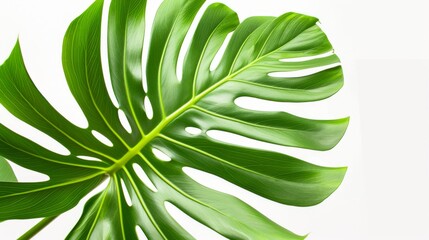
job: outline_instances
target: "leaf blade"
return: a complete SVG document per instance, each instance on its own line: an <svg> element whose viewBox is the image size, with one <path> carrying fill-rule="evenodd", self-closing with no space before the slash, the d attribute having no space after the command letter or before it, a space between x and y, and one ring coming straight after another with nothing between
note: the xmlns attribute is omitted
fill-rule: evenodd
<svg viewBox="0 0 429 240"><path fill-rule="evenodd" d="M11 219L24 219L56 216L72 208L88 193L104 179L103 175L97 174L91 176L81 177L81 179L75 181L61 182L55 181L39 183L20 183L0 182L0 221Z"/></svg>
<svg viewBox="0 0 429 240"><path fill-rule="evenodd" d="M7 161L7 160L0 156L0 182L16 182L17 180L17 179L10 165Z"/></svg>
<svg viewBox="0 0 429 240"><path fill-rule="evenodd" d="M110 71L113 89L117 98L120 108L124 108L130 121L134 133L138 132L141 134L134 136L137 139L144 135L143 127L149 119L147 119L143 101L146 94L143 90L142 79L142 54L144 41L145 15L146 1L123 1L115 0L111 2L109 10L108 37L108 50Z"/></svg>

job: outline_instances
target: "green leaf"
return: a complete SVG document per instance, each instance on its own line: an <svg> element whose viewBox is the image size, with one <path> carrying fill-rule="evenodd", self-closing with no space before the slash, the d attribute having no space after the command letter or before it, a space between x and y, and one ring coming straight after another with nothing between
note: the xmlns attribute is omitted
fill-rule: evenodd
<svg viewBox="0 0 429 240"><path fill-rule="evenodd" d="M0 182L16 182L17 180L17 179L13 171L13 170L7 161L7 160L0 156Z"/></svg>
<svg viewBox="0 0 429 240"><path fill-rule="evenodd" d="M202 10L204 0L163 0L153 22L150 44L144 42L146 0L112 0L109 7L108 26L108 56L111 82L119 108L114 105L108 95L101 62L101 24L103 1L97 0L81 15L72 22L65 35L63 45L63 67L70 90L87 118L89 126L84 129L77 127L58 113L36 88L26 70L18 42L10 56L0 68L0 103L16 117L53 138L69 150L69 155L57 154L17 134L0 124L0 155L23 167L48 175L49 181L33 183L0 182L0 220L46 217L32 235L56 216L72 208L87 194L107 178L109 182L106 189L92 197L86 204L80 219L68 235L67 239L137 239L136 228L141 228L148 239L194 239L169 213L165 204L170 203L191 217L229 239L304 239L272 221L236 197L205 187L187 175L183 168L193 168L218 176L234 184L273 201L294 206L313 206L325 200L338 188L347 169L318 166L284 154L227 143L210 137L208 131L213 130L224 131L260 141L284 146L321 151L330 150L340 141L348 126L348 118L333 120L307 119L284 112L264 112L241 108L233 101L242 96L282 102L308 102L322 100L335 94L343 85L343 76L340 62L326 36L319 27L317 18L295 13L287 13L279 17L252 17L240 22L236 13L223 4L215 3ZM195 31L183 63L183 76L178 76L176 71L184 40L199 11L204 11ZM217 68L210 70L212 63L230 32L231 36ZM119 120L119 110L124 111L132 131L128 133ZM142 65L143 44L149 44L147 66ZM108 147L97 139L96 134L106 137L113 145ZM0 157L0 172L12 173ZM96 158L101 161L86 161L79 156ZM199 129L193 135L187 131L188 127ZM150 99L151 109L146 109L145 98ZM299 76L278 73L295 73L305 71ZM166 155L168 159L162 159L156 150ZM147 93L143 89L143 81L147 81ZM153 117L147 115L152 109Z"/></svg>

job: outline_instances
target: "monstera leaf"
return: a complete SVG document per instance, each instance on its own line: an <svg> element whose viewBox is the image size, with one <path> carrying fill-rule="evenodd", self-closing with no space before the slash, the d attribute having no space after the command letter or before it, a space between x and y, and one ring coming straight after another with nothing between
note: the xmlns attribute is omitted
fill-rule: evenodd
<svg viewBox="0 0 429 240"><path fill-rule="evenodd" d="M101 24L103 1L97 0L69 26L63 45L63 67L70 90L87 118L88 127L84 129L74 125L55 110L36 88L26 70L18 42L9 57L0 68L0 102L14 116L52 137L69 150L70 155L61 155L48 150L0 125L0 155L21 166L49 176L49 180L44 182L0 182L0 221L12 219L46 218L25 236L30 237L57 216L72 208L92 190L104 181L108 181L108 187L90 199L86 204L80 219L66 239L138 239L137 231L143 231L148 239L194 239L172 217L166 209L166 203L170 203L191 217L229 239L304 239L273 222L239 199L200 185L184 172L185 167L196 169L215 175L265 198L293 206L311 206L319 203L328 197L341 183L346 169L317 166L287 155L224 142L210 137L206 132L213 130L228 132L261 141L285 146L324 151L333 148L343 136L348 124L348 119L330 120L316 120L306 119L283 112L261 112L242 108L233 103L237 98L243 96L283 102L306 102L324 99L336 93L343 85L342 69L329 41L317 24L317 18L290 12L279 17L252 17L240 23L236 13L223 4L216 3L207 7L199 22L183 63L183 74L179 77L176 71L180 52L186 35L205 0L163 0L154 19L146 67L141 66L144 37L146 0L111 0L108 19L108 56L111 81L119 107L115 107L108 95L103 74L100 53ZM213 60L231 32L234 32L216 69L211 69ZM120 110L125 114L131 129L127 131L120 119ZM276 73L297 72L311 70L299 76L281 76ZM99 140L102 135L112 143L106 144ZM144 78L147 82L147 92L143 87Z"/></svg>

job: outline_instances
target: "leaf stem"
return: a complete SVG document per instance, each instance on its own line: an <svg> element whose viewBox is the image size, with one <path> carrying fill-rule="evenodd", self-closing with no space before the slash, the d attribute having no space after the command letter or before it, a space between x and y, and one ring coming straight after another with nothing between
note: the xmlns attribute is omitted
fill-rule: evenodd
<svg viewBox="0 0 429 240"><path fill-rule="evenodd" d="M19 236L18 240L28 240L35 236L38 233L48 225L59 216L54 216L52 217L48 217L43 219L29 230L20 237Z"/></svg>

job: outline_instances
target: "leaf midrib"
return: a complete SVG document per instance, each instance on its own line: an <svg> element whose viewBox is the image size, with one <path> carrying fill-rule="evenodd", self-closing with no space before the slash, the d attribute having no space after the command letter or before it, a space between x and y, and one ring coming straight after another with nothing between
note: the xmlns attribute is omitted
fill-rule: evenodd
<svg viewBox="0 0 429 240"><path fill-rule="evenodd" d="M106 170L106 172L112 174L119 170L130 160L135 156L138 155L143 148L156 137L160 134L163 129L170 123L183 113L189 109L209 93L217 88L223 84L235 75L230 75L229 77L225 78L212 86L189 101L181 107L161 121L151 132L138 143L133 147L121 158L113 165ZM235 73L238 74L239 72Z"/></svg>
<svg viewBox="0 0 429 240"><path fill-rule="evenodd" d="M255 64L266 57L276 52L282 48L294 39L313 26L313 25L303 30L303 31L288 41L284 44L273 50L263 55L258 57L254 60L240 69L233 73L225 77L221 80L204 91L197 95L171 114L164 118L155 128L133 147L121 158L114 164L110 167L105 170L105 172L112 175L118 171L124 166L135 156L139 154L142 149L156 137L160 134L165 127L182 114L191 108L199 101L207 95L219 87L244 71L250 68Z"/></svg>

